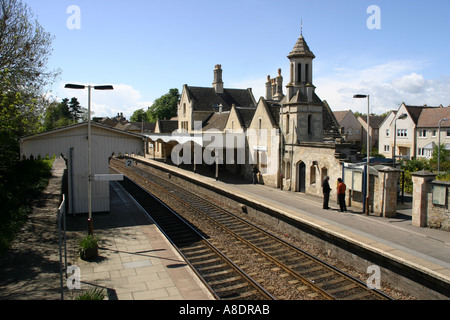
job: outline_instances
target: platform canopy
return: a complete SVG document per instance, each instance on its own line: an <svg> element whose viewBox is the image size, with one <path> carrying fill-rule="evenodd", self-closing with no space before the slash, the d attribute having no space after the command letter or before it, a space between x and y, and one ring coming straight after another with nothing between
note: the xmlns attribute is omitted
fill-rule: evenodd
<svg viewBox="0 0 450 320"><path fill-rule="evenodd" d="M62 156L66 159L68 166L69 194L69 212L74 214L79 213L84 213L88 211L88 194L87 190L88 178L88 123L86 122L64 127L32 136L22 137L20 141L20 154L22 158L53 156ZM96 123L91 122L92 168L93 180L92 212L109 212L109 179L104 176L109 174L109 158L113 155L135 154L145 156L146 137L140 134L128 132Z"/></svg>
<svg viewBox="0 0 450 320"><path fill-rule="evenodd" d="M161 133L145 134L146 137L151 141L161 141L165 143L174 142L181 144L183 144L189 142L193 142L199 145L203 146L203 136L201 132L199 134L179 133L176 132L172 133Z"/></svg>

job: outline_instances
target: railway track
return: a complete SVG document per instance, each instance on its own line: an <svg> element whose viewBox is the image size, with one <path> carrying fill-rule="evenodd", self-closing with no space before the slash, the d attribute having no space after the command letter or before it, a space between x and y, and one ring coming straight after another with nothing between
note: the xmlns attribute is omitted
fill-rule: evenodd
<svg viewBox="0 0 450 320"><path fill-rule="evenodd" d="M217 299L226 300L273 300L274 298L261 287L243 271L234 264L218 249L213 245L196 229L162 202L134 182L127 178L120 184L130 193L137 204L146 212L165 235L178 250L196 273L197 273Z"/></svg>
<svg viewBox="0 0 450 320"><path fill-rule="evenodd" d="M139 168L135 167L129 168L125 167L123 161L113 158L109 164L112 168L138 183L144 185L155 193L163 194L177 203L181 204L198 217L205 219L228 235L228 246L232 247L243 246L250 249L264 267L279 275L277 276L307 299L329 299L333 300L342 299L384 300L392 298L377 290L369 289L365 283L341 271L319 259L250 223L206 200L180 187L145 170L145 166ZM236 263L245 265L241 257L236 256Z"/></svg>

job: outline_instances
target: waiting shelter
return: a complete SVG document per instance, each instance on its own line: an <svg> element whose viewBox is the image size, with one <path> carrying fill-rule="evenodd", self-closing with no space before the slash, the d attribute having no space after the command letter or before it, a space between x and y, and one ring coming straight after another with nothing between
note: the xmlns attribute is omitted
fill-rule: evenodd
<svg viewBox="0 0 450 320"><path fill-rule="evenodd" d="M88 172L88 122L83 122L31 136L22 137L20 141L20 152L21 158L61 156L67 161L68 185L69 214L88 213ZM96 123L91 122L91 152L92 212L109 212L110 208L109 189L109 181L119 179L119 175L109 175L109 158L114 155L135 154L145 156L146 137L140 134L128 132Z"/></svg>

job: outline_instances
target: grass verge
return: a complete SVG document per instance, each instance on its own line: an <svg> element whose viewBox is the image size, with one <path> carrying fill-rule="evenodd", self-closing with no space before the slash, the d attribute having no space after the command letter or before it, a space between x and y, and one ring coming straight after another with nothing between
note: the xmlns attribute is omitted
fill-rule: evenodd
<svg viewBox="0 0 450 320"><path fill-rule="evenodd" d="M0 172L0 202L1 206L0 213L0 258L5 253L17 233L23 225L32 211L32 201L39 196L48 184L51 174L51 170L54 159L42 159L40 160L26 160L18 162L11 168L7 171Z"/></svg>

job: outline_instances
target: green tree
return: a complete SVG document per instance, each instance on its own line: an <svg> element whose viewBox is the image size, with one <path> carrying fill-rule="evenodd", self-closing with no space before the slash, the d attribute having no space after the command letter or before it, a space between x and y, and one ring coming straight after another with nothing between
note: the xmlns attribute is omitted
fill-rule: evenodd
<svg viewBox="0 0 450 320"><path fill-rule="evenodd" d="M32 98L41 94L43 89L48 85L52 83L60 72L47 70L47 63L52 50L51 46L52 40L52 36L44 30L35 18L29 7L20 0L0 0L0 70L9 72L9 89L15 92L22 92L23 99Z"/></svg>
<svg viewBox="0 0 450 320"><path fill-rule="evenodd" d="M41 126L41 117L43 113L43 107L45 103L44 90L57 76L59 72L47 70L47 62L51 52L51 35L45 32L34 17L27 5L19 0L0 0L0 179L3 171L7 171L15 161L19 160L19 137L37 132Z"/></svg>
<svg viewBox="0 0 450 320"><path fill-rule="evenodd" d="M149 117L148 113L142 108L133 112L132 116L130 117L130 121L135 122L149 122L148 116Z"/></svg>
<svg viewBox="0 0 450 320"><path fill-rule="evenodd" d="M44 124L43 126L45 131L47 131L58 128L74 123L72 114L69 107L69 99L65 98L59 103L54 102L46 109L44 119Z"/></svg>
<svg viewBox="0 0 450 320"><path fill-rule="evenodd" d="M170 89L168 93L162 96L155 101L152 106L148 108L147 112L149 121L154 122L158 119L169 119L173 117L177 116L177 110L178 102L180 98L179 90L175 88L176 89Z"/></svg>
<svg viewBox="0 0 450 320"><path fill-rule="evenodd" d="M432 157L429 162L433 169L433 170L437 172L438 167L437 169L438 157L439 159L439 170L445 172L450 171L450 160L449 162L450 151L445 148L445 144L441 144L440 146L440 150L439 150L437 145L435 146L433 150Z"/></svg>
<svg viewBox="0 0 450 320"><path fill-rule="evenodd" d="M83 109L80 104L76 97L73 97L68 104L69 111L72 118L72 122L77 123L75 122L79 122L80 118L81 120L84 113Z"/></svg>

